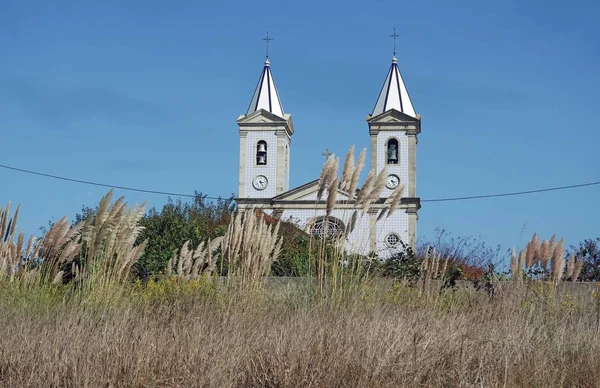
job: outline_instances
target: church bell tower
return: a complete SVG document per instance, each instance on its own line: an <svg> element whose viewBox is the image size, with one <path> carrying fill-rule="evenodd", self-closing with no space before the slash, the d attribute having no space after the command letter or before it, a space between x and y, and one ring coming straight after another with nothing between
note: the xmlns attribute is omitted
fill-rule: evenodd
<svg viewBox="0 0 600 388"><path fill-rule="evenodd" d="M291 137L294 131L291 115L284 113L277 89L273 80L268 53L263 69L249 107L245 115L241 115L237 121L239 128L240 145L239 150L239 187L238 198L261 199L274 197L289 190L289 177Z"/></svg>
<svg viewBox="0 0 600 388"><path fill-rule="evenodd" d="M396 187L404 184L404 190L399 208L404 210L394 214L386 225L384 230L378 230L377 234L384 237L371 243L372 249L379 247L392 246L399 238L414 248L416 243L418 211L420 207L420 199L416 193L416 166L417 136L421 131L421 116L416 113L400 71L394 43L394 53L391 64L375 105L371 113L367 118L371 143L371 154L370 166L378 173L386 167L388 175L385 188L381 196L384 200L390 197ZM398 36L394 30L394 39Z"/></svg>

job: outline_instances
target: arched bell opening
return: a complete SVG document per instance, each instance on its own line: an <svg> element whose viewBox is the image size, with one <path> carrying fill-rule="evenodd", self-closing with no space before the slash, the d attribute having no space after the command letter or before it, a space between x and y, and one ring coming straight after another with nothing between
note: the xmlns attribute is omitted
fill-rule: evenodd
<svg viewBox="0 0 600 388"><path fill-rule="evenodd" d="M393 138L392 138L387 141L386 148L386 164L398 164L399 160L399 144L397 139Z"/></svg>
<svg viewBox="0 0 600 388"><path fill-rule="evenodd" d="M256 164L259 165L267 165L267 142L262 140L257 143L256 160Z"/></svg>

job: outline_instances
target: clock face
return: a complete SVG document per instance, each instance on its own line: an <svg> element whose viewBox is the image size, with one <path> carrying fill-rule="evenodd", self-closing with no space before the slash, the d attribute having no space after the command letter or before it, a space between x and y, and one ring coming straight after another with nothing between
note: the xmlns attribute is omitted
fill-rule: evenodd
<svg viewBox="0 0 600 388"><path fill-rule="evenodd" d="M386 182L386 187L389 189L394 189L399 186L400 181L399 177L396 175L392 174L388 176Z"/></svg>
<svg viewBox="0 0 600 388"><path fill-rule="evenodd" d="M263 175L257 175L253 180L253 185L255 189L259 190L263 190L267 187L268 183L268 182L267 178Z"/></svg>

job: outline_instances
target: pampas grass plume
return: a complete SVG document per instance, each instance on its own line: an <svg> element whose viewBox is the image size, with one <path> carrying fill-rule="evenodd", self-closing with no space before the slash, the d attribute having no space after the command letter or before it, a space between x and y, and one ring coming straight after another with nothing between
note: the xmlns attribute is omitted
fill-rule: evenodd
<svg viewBox="0 0 600 388"><path fill-rule="evenodd" d="M358 183L359 178L365 163L366 157L366 148L363 148L359 156L358 161L355 165L352 173L350 182L347 191L351 199L355 197L355 193Z"/></svg>
<svg viewBox="0 0 600 388"><path fill-rule="evenodd" d="M572 277L572 281L575 282L579 277L584 263L582 259L578 259L580 260L576 260L574 267L574 272Z"/></svg>

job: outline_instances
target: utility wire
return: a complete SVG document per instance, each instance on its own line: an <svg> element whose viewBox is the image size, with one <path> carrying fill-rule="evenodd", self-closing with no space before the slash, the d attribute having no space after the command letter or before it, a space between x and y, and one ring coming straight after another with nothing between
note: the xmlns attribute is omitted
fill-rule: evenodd
<svg viewBox="0 0 600 388"><path fill-rule="evenodd" d="M147 193L171 196L195 198L195 195L166 192L150 190L140 189L122 186L112 185L70 178L49 174L28 170L5 165L0 164L0 167L6 169L30 174L40 176L66 181L102 187L120 189L130 191ZM220 199L215 197L205 197L211 199Z"/></svg>
<svg viewBox="0 0 600 388"><path fill-rule="evenodd" d="M33 171L15 167L0 164L0 168L16 171L39 176L77 183L109 188L113 188L130 191L178 197L182 197L195 198L195 195L168 192L142 189L94 182L70 178ZM532 190L503 193L469 196L431 199L421 199L421 202L443 202L478 199L501 197L514 196L553 191L600 185L600 181L572 185L555 187ZM221 197L212 197L206 196L207 199L221 199Z"/></svg>
<svg viewBox="0 0 600 388"><path fill-rule="evenodd" d="M600 185L600 181L596 181L598 182L593 182L573 185L556 187L524 191L495 194L482 195L459 197L450 198L428 199L422 199L421 202L445 202L452 201L467 200L487 198L502 197L522 195L536 193L547 192L552 191L569 189L589 186Z"/></svg>

